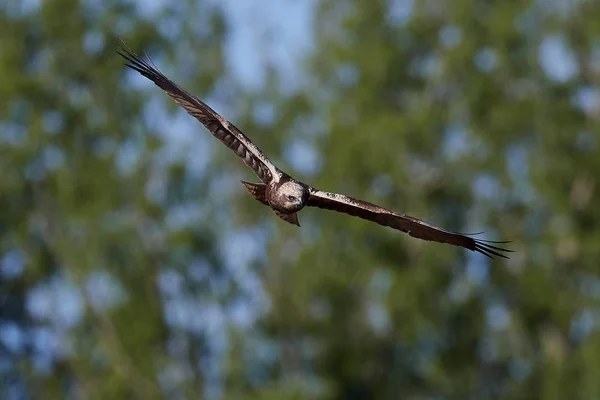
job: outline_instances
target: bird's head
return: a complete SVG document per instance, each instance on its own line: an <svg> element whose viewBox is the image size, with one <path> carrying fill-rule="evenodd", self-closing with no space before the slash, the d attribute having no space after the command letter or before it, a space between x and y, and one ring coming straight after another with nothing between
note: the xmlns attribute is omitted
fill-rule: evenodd
<svg viewBox="0 0 600 400"><path fill-rule="evenodd" d="M288 212L294 212L298 211L304 207L308 198L309 193L307 188L299 183L294 181L288 181L281 185L278 190L278 202L283 209Z"/></svg>

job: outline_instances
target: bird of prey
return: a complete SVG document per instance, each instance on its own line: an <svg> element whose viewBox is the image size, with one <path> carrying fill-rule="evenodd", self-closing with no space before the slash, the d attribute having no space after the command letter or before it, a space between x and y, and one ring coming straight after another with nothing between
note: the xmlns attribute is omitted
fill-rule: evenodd
<svg viewBox="0 0 600 400"><path fill-rule="evenodd" d="M277 216L289 223L299 226L297 213L307 206L331 210L359 217L406 233L415 238L458 246L483 254L491 258L495 256L509 258L504 253L511 251L494 245L510 242L497 242L475 239L467 235L453 232L429 224L416 218L395 212L368 202L340 194L321 191L295 179L275 166L251 140L230 122L226 120L205 103L180 87L164 75L150 62L138 56L124 44L116 52L128 61L125 65L152 81L163 90L180 106L199 121L218 139L236 154L258 177L262 183L241 182L254 199L271 208Z"/></svg>

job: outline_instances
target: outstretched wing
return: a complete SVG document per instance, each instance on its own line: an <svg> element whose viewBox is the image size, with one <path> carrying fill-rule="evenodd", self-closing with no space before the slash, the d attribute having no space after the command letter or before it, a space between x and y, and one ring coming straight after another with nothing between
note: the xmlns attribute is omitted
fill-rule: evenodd
<svg viewBox="0 0 600 400"><path fill-rule="evenodd" d="M197 119L218 139L233 151L249 167L255 172L262 182L267 183L278 176L278 171L275 166L250 139L232 124L223 118L206 104L180 87L165 76L156 68L147 61L139 57L125 45L116 52L129 62L125 65L149 79L162 89L190 114Z"/></svg>
<svg viewBox="0 0 600 400"><path fill-rule="evenodd" d="M509 258L501 253L513 251L491 245L490 243L510 243L508 242L496 242L481 240L477 240L465 235L452 232L428 224L421 220L380 207L371 203L340 194L325 192L310 187L310 195L306 205L344 213L362 218L407 233L411 236L416 238L459 246L481 253L491 258L495 256Z"/></svg>

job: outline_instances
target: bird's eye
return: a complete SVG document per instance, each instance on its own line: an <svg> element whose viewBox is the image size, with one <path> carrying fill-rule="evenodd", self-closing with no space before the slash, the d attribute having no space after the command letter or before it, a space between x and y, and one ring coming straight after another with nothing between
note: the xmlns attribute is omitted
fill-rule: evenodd
<svg viewBox="0 0 600 400"><path fill-rule="evenodd" d="M294 200L294 196L290 195L288 195L288 200L293 201Z"/></svg>

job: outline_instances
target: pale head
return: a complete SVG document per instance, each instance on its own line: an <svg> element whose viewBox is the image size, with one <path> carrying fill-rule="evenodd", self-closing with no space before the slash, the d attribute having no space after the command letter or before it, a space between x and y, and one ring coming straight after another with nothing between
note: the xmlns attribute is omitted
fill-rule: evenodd
<svg viewBox="0 0 600 400"><path fill-rule="evenodd" d="M296 181L291 180L283 183L276 190L275 198L276 198L277 205L282 211L290 213L298 211L304 207L309 195L308 189L304 186Z"/></svg>

